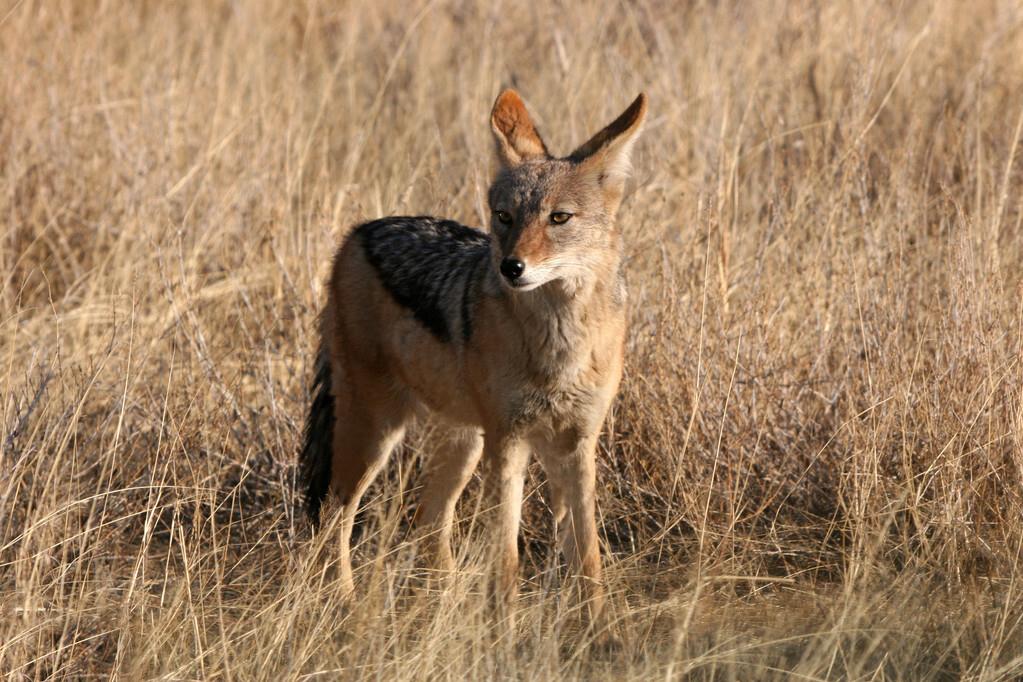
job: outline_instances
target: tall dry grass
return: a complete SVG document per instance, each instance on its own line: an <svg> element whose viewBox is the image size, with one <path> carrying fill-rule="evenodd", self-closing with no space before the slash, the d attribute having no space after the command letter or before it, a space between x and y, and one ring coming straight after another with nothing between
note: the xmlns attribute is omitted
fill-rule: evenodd
<svg viewBox="0 0 1023 682"><path fill-rule="evenodd" d="M1023 161L1023 8L1017 2L594 2L590 3L308 2L195 3L9 0L0 9L0 599L0 669L15 679L62 677L295 679L310 676L389 679L590 678L1011 680L1023 675L1023 296ZM516 633L501 637L478 598L479 548L469 519L460 529L463 571L440 593L414 588L406 521L416 496L417 438L399 455L368 503L359 549L358 601L343 605L326 569L335 555L329 532L313 540L297 508L294 462L307 396L321 281L331 249L349 224L389 213L432 213L482 225L492 158L486 113L501 85L522 90L554 149L564 153L646 89L653 104L622 215L633 314L625 380L600 449L600 510L613 618L623 651L603 658L586 649L549 540L542 476L532 476L523 533L525 589Z"/></svg>

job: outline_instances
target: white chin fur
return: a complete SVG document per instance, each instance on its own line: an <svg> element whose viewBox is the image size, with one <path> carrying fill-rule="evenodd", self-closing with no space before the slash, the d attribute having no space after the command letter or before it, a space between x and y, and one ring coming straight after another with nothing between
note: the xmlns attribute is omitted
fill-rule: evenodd
<svg viewBox="0 0 1023 682"><path fill-rule="evenodd" d="M546 269L540 273L535 271L526 277L521 279L519 283L513 286L504 279L505 286L511 291L517 293L530 291L555 281L560 281L563 285L568 293L574 293L576 289L580 286L580 282L574 277L570 276L570 273L557 270Z"/></svg>
<svg viewBox="0 0 1023 682"><path fill-rule="evenodd" d="M522 281L513 286L509 284L508 288L515 292L526 292L537 288L545 284L551 280L541 279L534 280Z"/></svg>

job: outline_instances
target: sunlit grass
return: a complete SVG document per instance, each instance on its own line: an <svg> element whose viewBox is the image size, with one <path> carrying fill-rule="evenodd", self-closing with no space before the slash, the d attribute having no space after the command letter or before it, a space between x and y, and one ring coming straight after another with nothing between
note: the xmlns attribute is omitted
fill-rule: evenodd
<svg viewBox="0 0 1023 682"><path fill-rule="evenodd" d="M0 670L16 679L63 677L296 679L308 676L393 679L1014 679L1023 675L1023 445L1021 131L1023 127L1023 9L1015 2L804 3L800 2L481 4L454 2L252 3L56 2L25 0L0 7ZM493 159L487 116L494 96L507 84L520 89L554 151L565 153L645 90L652 105L621 214L632 312L625 379L600 447L600 516L617 653L590 647L554 551L542 474L530 475L523 532L523 595L513 632L486 609L472 482L461 509L458 574L432 581L417 573L408 523L417 496L418 433L369 494L356 556L357 599L344 604L335 582L332 527L312 538L296 498L294 462L306 408L322 283L332 248L352 223L390 213L435 214L481 225Z"/></svg>

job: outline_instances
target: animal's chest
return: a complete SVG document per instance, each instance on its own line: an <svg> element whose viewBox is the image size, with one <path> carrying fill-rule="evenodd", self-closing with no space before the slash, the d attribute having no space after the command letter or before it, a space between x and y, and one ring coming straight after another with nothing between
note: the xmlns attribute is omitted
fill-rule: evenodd
<svg viewBox="0 0 1023 682"><path fill-rule="evenodd" d="M592 409L596 393L594 389L582 386L573 386L555 390L544 388L527 388L519 393L509 406L509 417L515 431L529 431L537 429L550 430L565 424L582 420L580 415Z"/></svg>
<svg viewBox="0 0 1023 682"><path fill-rule="evenodd" d="M588 352L586 357L571 355L561 358L557 362L541 368L533 367L532 371L522 374L513 391L509 392L505 407L508 420L515 430L528 431L536 428L547 429L575 421L592 410L599 403L605 381L599 367L595 367Z"/></svg>
<svg viewBox="0 0 1023 682"><path fill-rule="evenodd" d="M520 324L503 326L502 334L484 340L499 352L478 355L480 371L474 375L487 387L481 393L487 406L484 410L505 429L525 435L538 430L557 430L573 424L591 426L602 419L619 374L624 325L620 315L595 314L588 309L564 314L537 315L521 320Z"/></svg>

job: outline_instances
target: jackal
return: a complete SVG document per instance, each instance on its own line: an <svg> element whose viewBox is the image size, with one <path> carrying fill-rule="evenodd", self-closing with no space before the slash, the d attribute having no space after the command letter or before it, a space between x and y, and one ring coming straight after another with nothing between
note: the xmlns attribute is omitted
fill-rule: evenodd
<svg viewBox="0 0 1023 682"><path fill-rule="evenodd" d="M630 167L629 156L646 114L647 100L643 93L613 122L565 158L552 157L517 92L508 89L498 96L490 116L500 169L489 190L490 233L433 217L390 217L355 226L336 253L321 322L321 339L311 406L300 461L309 514L315 522L328 491L338 498L341 516L341 578L345 591L353 590L349 543L359 500L401 439L409 419L424 411L436 416L443 432L429 458L416 523L431 531L423 538L438 569L453 569L450 537L456 501L483 456L485 508L496 510L491 525L496 542L497 588L506 601L518 594L518 536L526 463L532 452L546 471L561 549L582 584L591 615L600 614L604 599L595 511L595 452L599 431L621 380L626 324L626 291L621 268L622 236L615 220Z"/></svg>

